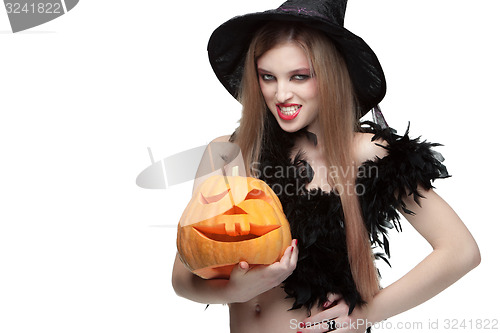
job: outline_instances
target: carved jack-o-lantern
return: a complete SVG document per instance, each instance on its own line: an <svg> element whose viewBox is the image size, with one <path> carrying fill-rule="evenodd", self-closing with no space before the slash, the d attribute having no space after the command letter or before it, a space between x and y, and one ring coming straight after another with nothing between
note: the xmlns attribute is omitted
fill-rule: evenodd
<svg viewBox="0 0 500 333"><path fill-rule="evenodd" d="M206 279L219 277L227 278L235 264L244 260L250 264L271 264L279 260L291 242L290 228L282 209L281 203L272 190L264 182L257 179L237 176L223 176L217 175L209 178L200 185L183 214L179 223L177 241L178 252L183 263L194 273Z"/></svg>

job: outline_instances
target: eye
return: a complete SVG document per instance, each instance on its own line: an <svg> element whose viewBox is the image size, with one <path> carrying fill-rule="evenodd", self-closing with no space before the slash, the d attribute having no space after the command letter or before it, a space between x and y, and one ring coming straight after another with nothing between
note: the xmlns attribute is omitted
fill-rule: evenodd
<svg viewBox="0 0 500 333"><path fill-rule="evenodd" d="M304 81L310 78L310 76L308 75L302 74L299 74L292 76L292 80L300 81Z"/></svg>
<svg viewBox="0 0 500 333"><path fill-rule="evenodd" d="M275 79L273 75L267 74L261 74L261 79L264 81L271 81Z"/></svg>

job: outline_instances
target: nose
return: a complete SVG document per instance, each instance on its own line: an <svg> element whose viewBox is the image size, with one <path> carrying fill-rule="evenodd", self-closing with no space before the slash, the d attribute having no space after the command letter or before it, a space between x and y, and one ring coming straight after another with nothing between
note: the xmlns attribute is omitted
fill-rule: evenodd
<svg viewBox="0 0 500 333"><path fill-rule="evenodd" d="M284 103L293 97L293 94L287 82L278 82L277 87L276 94L276 98L279 104L280 103Z"/></svg>

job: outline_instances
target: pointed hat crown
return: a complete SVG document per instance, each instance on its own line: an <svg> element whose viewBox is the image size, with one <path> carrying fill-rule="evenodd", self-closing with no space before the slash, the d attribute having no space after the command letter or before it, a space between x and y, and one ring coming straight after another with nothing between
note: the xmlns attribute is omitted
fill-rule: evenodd
<svg viewBox="0 0 500 333"><path fill-rule="evenodd" d="M281 21L298 22L321 31L329 37L343 56L348 69L362 116L377 105L385 97L386 85L384 73L376 55L364 40L343 27L347 0L288 0L276 9L234 17L220 26L212 33L208 45L209 60L216 75L225 88L236 98L239 91L243 70L245 56L253 36L258 29L268 22L273 21Z"/></svg>

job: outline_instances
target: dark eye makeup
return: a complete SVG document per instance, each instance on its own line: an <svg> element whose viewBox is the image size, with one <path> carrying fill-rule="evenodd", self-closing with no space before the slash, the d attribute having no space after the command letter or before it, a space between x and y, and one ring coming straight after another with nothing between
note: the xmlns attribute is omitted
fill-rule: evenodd
<svg viewBox="0 0 500 333"><path fill-rule="evenodd" d="M269 74L261 74L260 76L263 81L269 81L274 80L274 76Z"/></svg>
<svg viewBox="0 0 500 333"><path fill-rule="evenodd" d="M302 81L306 80L310 78L310 75L302 74L295 74L297 75L293 75L291 79L295 80Z"/></svg>
<svg viewBox="0 0 500 333"><path fill-rule="evenodd" d="M302 74L297 74L290 77L290 81L294 80L297 81L304 81L310 78L311 77L310 75ZM275 80L275 77L273 75L267 74L261 74L260 77L263 81L271 81Z"/></svg>

